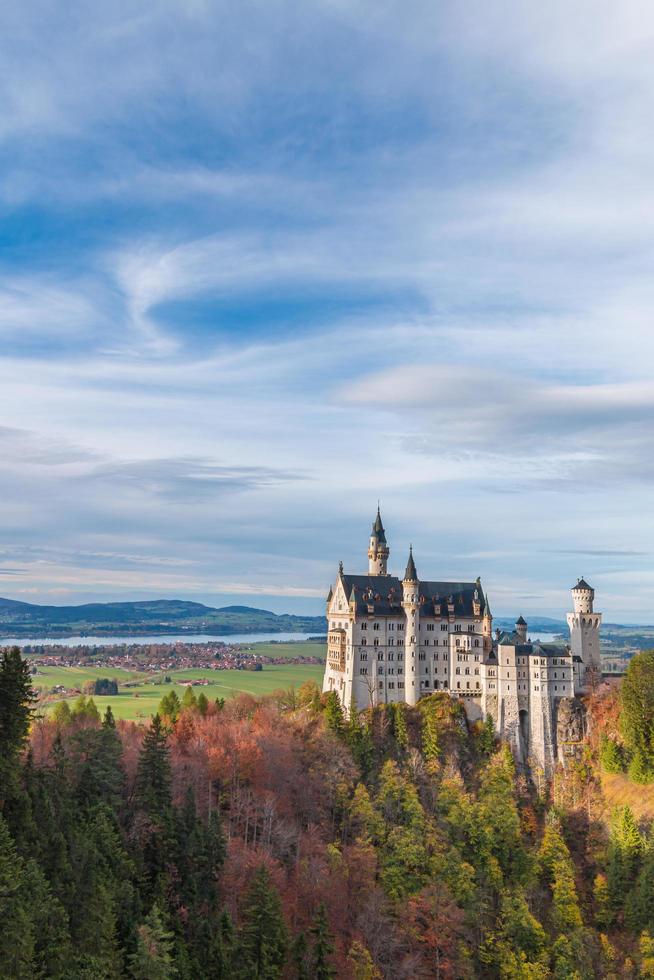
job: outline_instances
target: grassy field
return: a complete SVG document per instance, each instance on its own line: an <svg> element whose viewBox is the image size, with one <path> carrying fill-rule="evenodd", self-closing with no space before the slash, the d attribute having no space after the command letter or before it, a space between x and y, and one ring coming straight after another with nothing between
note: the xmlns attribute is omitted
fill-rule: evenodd
<svg viewBox="0 0 654 980"><path fill-rule="evenodd" d="M250 649L258 655L266 657L276 658L317 657L324 661L326 657L326 644L322 642L309 642L269 643L259 642L248 647L242 643L242 648Z"/></svg>
<svg viewBox="0 0 654 980"><path fill-rule="evenodd" d="M86 681L100 677L113 677L122 685L128 680L140 680L138 686L127 688L119 687L118 695L104 696L94 696L94 701L102 713L109 704L116 718L139 720L148 719L156 710L163 695L174 688L182 698L184 690L178 682L208 677L213 683L195 688L196 694L203 690L208 699L228 698L240 693L249 693L256 696L268 694L275 690L299 686L307 680L312 680L321 686L324 668L318 664L294 664L290 665L272 665L259 672L234 670L218 671L214 672L200 669L168 672L174 683L170 684L151 683L155 680L162 680L163 674L148 675L116 670L111 671L93 668L48 668L34 678L34 685L50 687L58 684L81 688ZM44 710L50 710L55 702L50 702Z"/></svg>
<svg viewBox="0 0 654 980"><path fill-rule="evenodd" d="M620 773L616 774L602 773L601 777L602 789L608 816L616 807L628 805L632 810L637 820L654 820L654 785L642 785L631 782L626 776Z"/></svg>

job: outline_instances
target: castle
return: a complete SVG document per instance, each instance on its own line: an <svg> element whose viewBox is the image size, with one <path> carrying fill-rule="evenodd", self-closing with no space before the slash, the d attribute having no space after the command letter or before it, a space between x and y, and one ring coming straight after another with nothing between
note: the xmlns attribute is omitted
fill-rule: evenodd
<svg viewBox="0 0 654 980"><path fill-rule="evenodd" d="M527 622L520 616L512 632L493 631L490 605L479 578L473 582L421 581L418 575L411 547L403 580L388 574L389 549L379 509L370 535L367 575L347 574L341 565L327 599L328 645L323 691L336 691L346 711L354 704L359 709L399 700L413 706L422 697L440 690L462 700L470 720L492 717L498 734L510 742L518 759L541 766L546 772L574 751L575 725L570 723L580 708L575 696L584 691L601 675L599 637L601 615L593 610L594 590L581 578L572 589L574 611L567 616L571 639L569 645L529 641Z"/></svg>

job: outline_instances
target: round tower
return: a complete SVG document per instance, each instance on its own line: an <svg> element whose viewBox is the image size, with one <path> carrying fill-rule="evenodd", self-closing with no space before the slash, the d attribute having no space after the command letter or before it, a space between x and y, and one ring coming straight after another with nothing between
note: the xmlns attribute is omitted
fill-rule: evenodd
<svg viewBox="0 0 654 980"><path fill-rule="evenodd" d="M521 643L527 643L527 638L528 624L521 615L515 623L515 631L520 638Z"/></svg>
<svg viewBox="0 0 654 980"><path fill-rule="evenodd" d="M405 631L405 701L410 705L415 705L420 696L419 683L418 643L419 631L419 583L415 564L412 553L411 546L404 578L402 582L403 594L402 605L406 616Z"/></svg>
<svg viewBox="0 0 654 980"><path fill-rule="evenodd" d="M389 549L386 540L385 533L380 514L380 510L378 505L377 515L372 527L368 552L369 564L369 570L367 574L377 576L385 576L388 574L387 569L387 564L389 556Z"/></svg>
<svg viewBox="0 0 654 980"><path fill-rule="evenodd" d="M572 589L573 612L567 614L567 620L570 631L570 645L573 657L580 660L578 675L582 688L593 687L601 678L600 636L599 635L602 616L593 610L594 590L582 577Z"/></svg>

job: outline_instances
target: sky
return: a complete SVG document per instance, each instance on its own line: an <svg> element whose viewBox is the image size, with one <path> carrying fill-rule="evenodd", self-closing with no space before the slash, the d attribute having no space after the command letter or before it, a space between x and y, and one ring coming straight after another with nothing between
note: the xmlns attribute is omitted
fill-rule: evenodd
<svg viewBox="0 0 654 980"><path fill-rule="evenodd" d="M365 571L369 529L380 499L395 574L403 572L410 541L422 578L484 581L495 615L563 615L570 606L570 588L582 574L596 588L596 605L610 622L654 622L654 11L649 3L407 0L245 0L241 2L25 0L0 11L0 596L51 604L175 596L219 605L241 603L283 611L320 613L340 559L349 571Z"/></svg>

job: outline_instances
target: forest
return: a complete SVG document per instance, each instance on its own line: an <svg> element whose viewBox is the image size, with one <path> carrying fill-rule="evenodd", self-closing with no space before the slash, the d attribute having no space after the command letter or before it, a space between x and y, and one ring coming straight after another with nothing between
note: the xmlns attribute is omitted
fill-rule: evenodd
<svg viewBox="0 0 654 980"><path fill-rule="evenodd" d="M600 782L602 766L620 765L625 779L649 780L654 758L654 653L636 656L621 692L589 699L590 734L582 756L551 779L517 770L508 748L495 740L492 723L469 725L461 704L441 693L425 697L415 708L392 704L346 718L335 695L321 695L314 683L259 698L243 695L219 702L187 692L181 702L164 701L148 725L114 719L109 707L101 718L89 700L53 717L34 717L30 673L17 648L0 658L0 975L4 978L179 980L264 978L374 980L384 978L654 978L654 844L648 824L623 805L607 813Z"/></svg>

